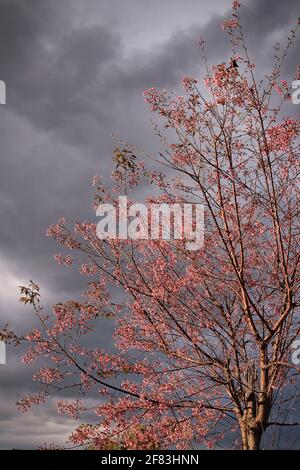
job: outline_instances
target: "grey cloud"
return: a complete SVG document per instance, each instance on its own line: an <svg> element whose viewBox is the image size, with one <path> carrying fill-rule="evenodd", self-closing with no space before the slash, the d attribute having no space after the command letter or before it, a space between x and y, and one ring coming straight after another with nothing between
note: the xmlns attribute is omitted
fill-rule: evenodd
<svg viewBox="0 0 300 470"><path fill-rule="evenodd" d="M50 3L43 0L39 2L32 1L24 2L0 2L0 50L2 69L2 78L6 81L8 90L7 107L23 115L36 125L48 131L55 131L59 137L60 133L66 140L83 141L92 133L97 131L94 122L98 121L97 127L101 125L105 111L101 104L101 67L112 61L119 49L119 39L101 25L75 31L69 18L67 6L71 3L64 1L58 4L56 8L50 8Z"/></svg>
<svg viewBox="0 0 300 470"><path fill-rule="evenodd" d="M221 16L217 15L203 26L191 25L188 29L178 30L166 41L160 44L159 37L150 50L137 44L131 55L123 57L124 44L115 30L106 26L103 17L102 24L78 27L70 20L71 2L64 0L55 8L50 8L47 1L35 2L30 0L24 9L24 3L3 1L0 7L3 11L0 35L3 76L9 86L9 106L45 130L54 132L56 137L64 141L78 145L86 144L85 149L100 145L119 118L113 113L127 98L126 94L130 93L129 100L149 86L175 86L183 74L189 72L203 73L197 41L200 35L206 39L211 60L227 58L230 53L228 46L220 27ZM257 0L243 4L242 15L250 42L260 65L269 64L270 54L266 47L271 35L279 29L279 34L297 18L297 0L290 0L284 4L268 0ZM135 29L132 17L127 29ZM194 5L195 11L201 13L201 1L198 6ZM118 20L118 9L113 9L114 14ZM88 5L97 5L89 0ZM7 50L6 43L11 44ZM13 19L7 22L6 17ZM11 23L13 28L6 27Z"/></svg>

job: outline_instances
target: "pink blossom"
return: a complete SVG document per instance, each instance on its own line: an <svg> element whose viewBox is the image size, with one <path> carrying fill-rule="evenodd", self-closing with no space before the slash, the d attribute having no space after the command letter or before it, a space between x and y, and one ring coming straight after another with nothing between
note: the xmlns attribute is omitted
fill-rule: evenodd
<svg viewBox="0 0 300 470"><path fill-rule="evenodd" d="M230 29L228 30L233 30L237 28L239 24L237 19L235 18L228 20L223 22L222 25L223 30Z"/></svg>
<svg viewBox="0 0 300 470"><path fill-rule="evenodd" d="M75 400L77 401L58 401L57 404L57 409L60 414L65 414L75 420L79 419L80 415L81 412L85 409L82 404L80 400Z"/></svg>
<svg viewBox="0 0 300 470"><path fill-rule="evenodd" d="M60 254L55 254L54 258L57 262L59 264L63 264L67 266L68 266L72 265L73 261L73 259L72 257L68 255L69 256L64 256Z"/></svg>

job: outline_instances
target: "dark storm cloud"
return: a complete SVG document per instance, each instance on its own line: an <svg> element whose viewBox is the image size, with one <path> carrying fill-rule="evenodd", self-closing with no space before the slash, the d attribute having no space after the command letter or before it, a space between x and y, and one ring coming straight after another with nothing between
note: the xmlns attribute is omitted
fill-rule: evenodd
<svg viewBox="0 0 300 470"><path fill-rule="evenodd" d="M126 101L128 93L139 93L149 86L175 86L184 73L195 71L202 73L199 49L196 44L200 35L206 39L211 60L228 57L229 49L220 26L220 19L218 15L201 28L195 24L187 30L176 31L169 40L159 44L159 37L152 49L145 51L137 44L133 55L124 58L122 54L123 46L121 38L104 24L79 28L72 21L72 2L67 0L57 3L31 0L23 2L13 0L0 2L0 47L2 78L9 84L8 107L25 116L35 125L56 133L56 137L70 143L94 147L103 141L104 132L111 130L117 117L114 113L122 101ZM247 29L247 36L259 64L265 65L270 62L270 37L276 33L280 36L287 26L296 22L298 6L296 0L290 0L284 3L270 0L258 0L249 2L242 7L243 22ZM201 14L201 1L195 12ZM133 18L127 28L134 27Z"/></svg>
<svg viewBox="0 0 300 470"><path fill-rule="evenodd" d="M288 0L284 2L268 0L258 0L254 1L248 1L245 7L245 12L242 23L245 25L247 42L249 41L250 49L259 67L265 70L272 64L272 47L278 41L285 45L287 37L290 33L291 28L295 28L300 14L299 7L299 2L296 0ZM283 72L287 74L287 79L292 80L296 71L299 59L299 34L296 42L290 50L283 67Z"/></svg>
<svg viewBox="0 0 300 470"><path fill-rule="evenodd" d="M120 48L119 39L101 25L75 31L70 19L72 10L70 1L52 2L31 0L21 2L12 0L0 2L0 49L2 78L8 85L7 107L23 115L36 125L42 127L47 131L54 131L67 140L81 141L87 137L87 128L90 134L97 131L92 122L96 120L100 126L104 115L109 115L102 103L106 96L101 96L101 72L103 67L115 58Z"/></svg>
<svg viewBox="0 0 300 470"><path fill-rule="evenodd" d="M0 78L7 82L7 105L0 108L1 169L0 174L0 216L1 220L0 241L0 309L1 321L8 321L21 330L30 323L28 310L17 305L17 286L31 278L40 282L46 305L59 301L69 296L78 296L86 281L76 274L75 270L68 271L52 262L52 254L58 250L55 243L44 237L48 225L64 214L69 220L93 218L92 195L89 180L96 173L104 175L107 181L112 167L110 161L112 143L108 133L115 132L125 140L145 146L149 150L155 148L148 112L141 95L143 90L150 87L176 87L184 74L203 76L198 41L200 36L205 38L211 62L228 60L230 52L220 25L223 18L219 14L229 2L219 0L215 2L214 17L210 9L207 19L203 20L206 2L200 0L188 2L173 1L165 2L158 22L152 15L150 21L145 13L151 3L144 7L142 2L129 0L128 19L121 16L128 13L122 1L85 0L86 21L76 17L76 0L0 0ZM69 431L69 425L62 417L55 418L52 405L47 405L44 410L35 412L32 418L19 418L14 403L20 390L26 392L34 389L29 370L19 363L18 350L9 351L10 361L7 366L0 366L1 397L0 404L2 415L0 441L3 447L34 446L40 443L39 439L53 441L51 434L65 436ZM257 60L257 70L263 74L271 62L271 45L285 34L299 15L297 1L249 0L241 9L247 37L251 44L250 51ZM290 79L298 61L295 46L284 71ZM135 25L144 25L149 33L145 40L135 42ZM111 326L103 326L98 338L102 346L110 337ZM193 9L191 19L180 27L180 17L187 8ZM178 28L168 30L172 15L178 16ZM152 30L153 39L150 48L147 42ZM128 52L126 41L134 45ZM32 429L24 436L25 427ZM201 27L196 19L201 17ZM153 9L159 5L155 0Z"/></svg>

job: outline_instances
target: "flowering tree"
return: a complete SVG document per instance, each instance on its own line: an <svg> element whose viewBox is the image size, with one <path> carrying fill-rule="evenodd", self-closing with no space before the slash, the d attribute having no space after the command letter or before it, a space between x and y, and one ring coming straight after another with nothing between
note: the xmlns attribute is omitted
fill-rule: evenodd
<svg viewBox="0 0 300 470"><path fill-rule="evenodd" d="M41 356L47 358L47 365L36 372L34 379L44 385L38 394L21 400L18 405L24 412L33 404L44 403L47 397L71 387L78 390L77 400L57 402L58 411L79 419L90 408L85 398L99 396L99 402L94 409L99 423L79 425L70 437L72 444L105 449L121 435L123 448L190 448L201 443L211 448L223 439L225 432L239 432L237 444L243 449L258 449L264 432L271 426L294 424L277 418L278 405L287 392L294 397L296 375L299 371L290 358L293 343L299 332L296 316L300 306L299 245L300 221L298 119L281 115L282 105L292 99L287 81L280 81L281 66L296 33L292 31L285 48L275 47L274 69L263 81L257 82L253 64L249 57L239 19L239 3L234 1L232 19L222 24L231 41L232 55L231 61L210 67L206 59L205 44L201 43L206 70L205 85L203 89L195 78L185 77L182 83L186 95L178 97L167 90L150 89L144 93L146 101L162 120L165 131L157 130L165 147L158 160L168 168L165 174L150 171L136 158L137 150L125 144L116 150L117 169L114 173L115 187L111 192L103 187L100 178L95 178L96 206L104 202L115 204L118 194L127 194L145 179L159 188L160 194L147 202L191 202L205 204L205 247L192 251L186 249L185 240L132 240L120 238L99 240L94 222L76 223L74 230L68 229L63 218L49 229L47 234L82 258L80 271L91 278L81 303L73 301L54 305L52 313L47 313L40 307L38 286L32 283L28 288L23 287L21 301L32 304L40 325L25 337L31 344L23 361L30 364ZM116 325L114 339L117 352L111 355L100 347L91 347L88 337L94 334L100 316L113 318ZM58 263L73 264L74 256L61 254L56 256Z"/></svg>

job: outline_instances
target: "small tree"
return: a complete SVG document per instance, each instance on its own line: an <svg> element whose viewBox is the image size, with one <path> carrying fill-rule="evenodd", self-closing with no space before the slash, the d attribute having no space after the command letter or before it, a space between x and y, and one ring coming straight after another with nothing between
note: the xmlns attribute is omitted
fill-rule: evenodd
<svg viewBox="0 0 300 470"><path fill-rule="evenodd" d="M206 212L204 248L193 251L186 250L185 240L99 240L94 223L77 223L71 232L63 219L49 228L48 235L85 258L80 272L93 277L81 303L72 301L55 305L52 313L46 315L39 305L37 286L33 285L23 291L22 301L32 303L41 326L26 337L32 343L23 360L29 364L40 356L46 357L50 365L39 370L34 378L45 386L40 394L20 400L19 406L24 410L71 385L81 394L75 402L58 402L58 411L79 418L88 408L84 398L95 393L102 397L95 409L99 425L79 425L70 438L73 444L103 448L127 433L125 448L147 448L145 442L154 442L165 448L190 448L198 443L213 447L229 431L239 431L241 449L259 449L262 436L269 426L296 424L278 420L276 413L282 399L295 398L294 385L299 370L290 360L293 343L299 332L296 315L300 308L299 245L299 121L290 117L283 119L280 114L283 103L292 99L287 81L279 81L281 66L296 33L292 31L285 49L276 46L274 68L264 80L257 82L239 21L239 3L234 1L232 19L223 24L232 44L232 57L229 63L221 63L210 68L205 57L205 45L201 42L206 70L204 91L194 77L183 78L185 97L177 97L167 90L149 89L144 98L164 122L166 136L156 129L165 146L158 160L169 168L168 175L148 171L136 158L137 150L125 144L116 150L117 168L114 174L116 191L107 191L95 177L96 205L103 202L117 203L114 195L131 191L144 177L158 186L161 194L150 201L204 203ZM116 323L115 342L118 352L110 355L100 347L89 347L88 335L93 334L99 316L112 317ZM58 255L59 263L72 264L73 257Z"/></svg>

